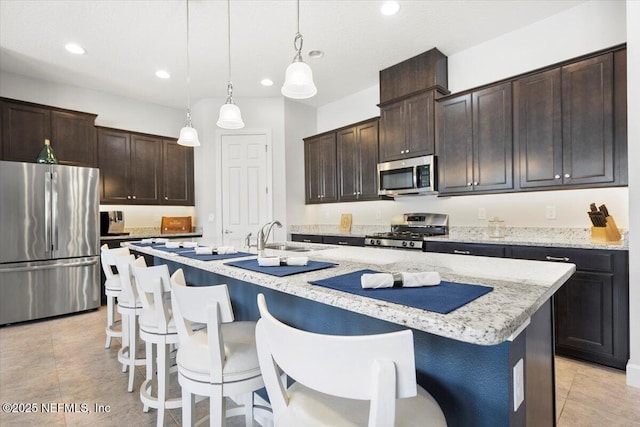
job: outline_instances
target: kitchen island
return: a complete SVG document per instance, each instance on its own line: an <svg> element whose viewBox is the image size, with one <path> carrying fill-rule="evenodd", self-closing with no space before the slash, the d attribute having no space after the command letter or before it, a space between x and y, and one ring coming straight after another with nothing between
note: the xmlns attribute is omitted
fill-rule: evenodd
<svg viewBox="0 0 640 427"><path fill-rule="evenodd" d="M512 425L554 425L555 415L552 317L550 298L573 273L576 268L571 264L407 252L372 248L340 247L309 245L306 252L267 251L267 255L306 255L313 260L338 263L335 267L284 277L278 277L226 265L227 261L200 261L148 247L138 246L133 242L131 249L155 257L155 263L167 263L172 270L183 267L188 282L195 285L228 284L236 317L240 320L257 320L256 294L264 293L268 303L275 315L291 325L314 332L349 335L387 332L409 328L413 329L418 382L434 396L443 409L449 425L503 426ZM439 271L444 281L491 286L492 291L448 314L441 314L312 285L308 283L364 269L380 271ZM520 405L515 395L523 394L524 400ZM518 367L522 369L523 382L518 379Z"/></svg>

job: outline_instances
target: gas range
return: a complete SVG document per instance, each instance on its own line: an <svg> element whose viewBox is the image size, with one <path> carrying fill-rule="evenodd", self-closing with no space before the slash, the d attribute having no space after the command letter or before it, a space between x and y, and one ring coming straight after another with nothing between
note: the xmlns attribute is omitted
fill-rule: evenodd
<svg viewBox="0 0 640 427"><path fill-rule="evenodd" d="M411 249L422 250L424 238L430 236L439 236L448 235L448 215L443 214L425 213L411 213L398 216L392 220L391 231L369 235L365 236L365 246L406 249Z"/></svg>

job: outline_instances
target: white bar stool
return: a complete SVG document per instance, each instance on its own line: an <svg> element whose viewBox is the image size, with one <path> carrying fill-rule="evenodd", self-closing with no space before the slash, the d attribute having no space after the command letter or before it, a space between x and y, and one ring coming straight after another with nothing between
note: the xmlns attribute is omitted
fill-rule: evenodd
<svg viewBox="0 0 640 427"><path fill-rule="evenodd" d="M179 382L182 388L182 421L185 426L193 426L194 395L208 396L210 404L209 422L211 426L223 426L227 417L244 414L246 427L253 427L253 420L265 422L270 425L271 413L266 408L254 405L254 392L264 387L255 345L255 322L235 321L228 292L227 285L189 287L172 280L172 306L179 337L179 346L177 356L178 374ZM239 403L245 403L241 407L230 409L225 408L225 396ZM207 325L206 329L194 331L192 322L203 323Z"/></svg>
<svg viewBox="0 0 640 427"><path fill-rule="evenodd" d="M256 328L256 342L265 384L272 407L276 427L364 426L387 427L417 427L446 426L446 420L440 406L430 394L416 383L415 361L412 332L408 330L384 334L360 336L329 336L298 330L282 323L270 314L267 308L264 295L258 294L258 304L261 317ZM281 377L282 371L297 381L287 388L286 377Z"/></svg>
<svg viewBox="0 0 640 427"><path fill-rule="evenodd" d="M107 298L107 324L105 332L106 336L105 348L110 348L112 338L122 338L122 330L115 329L121 325L121 320L115 320L116 304L116 298L120 296L121 288L120 279L118 275L114 273L112 268L115 268L115 257L118 256L130 255L129 248L117 248L109 249L107 244L101 245L101 264L105 277L105 294Z"/></svg>
<svg viewBox="0 0 640 427"><path fill-rule="evenodd" d="M138 318L143 308L142 304L138 296L137 288L131 272L131 266L137 266L142 267L146 266L145 259L142 257L135 258L132 254L128 256L120 256L115 258L116 266L119 274L122 287L122 291L118 301L118 311L122 317L122 347L118 353L118 360L123 366L123 373L127 368L129 371L127 392L132 392L135 374L135 367L145 365L147 360L144 358L137 358L137 348L139 332L138 329Z"/></svg>
<svg viewBox="0 0 640 427"><path fill-rule="evenodd" d="M140 398L145 406L157 409L157 426L164 426L165 409L173 409L181 407L182 403L181 398L168 399L168 388L170 380L169 371L169 357L171 346L175 346L178 342L178 335L170 307L171 279L185 284L182 269L177 270L170 279L168 267L164 265L150 267L141 267L133 266L132 270L143 307L139 320L140 335L146 344L146 355L147 363L146 378L140 389ZM152 389L157 393L154 397Z"/></svg>

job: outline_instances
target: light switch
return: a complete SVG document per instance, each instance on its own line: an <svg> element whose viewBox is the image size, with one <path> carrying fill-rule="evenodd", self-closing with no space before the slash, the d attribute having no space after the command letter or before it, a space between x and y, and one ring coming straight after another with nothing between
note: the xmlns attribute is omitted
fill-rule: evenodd
<svg viewBox="0 0 640 427"><path fill-rule="evenodd" d="M214 222L215 218L214 213L209 213L208 217L208 221L210 222Z"/></svg>
<svg viewBox="0 0 640 427"><path fill-rule="evenodd" d="M484 220L485 218L486 220L486 209L484 208L478 208L478 219Z"/></svg>
<svg viewBox="0 0 640 427"><path fill-rule="evenodd" d="M551 220L556 219L556 207L554 206L546 206L545 213L545 218Z"/></svg>

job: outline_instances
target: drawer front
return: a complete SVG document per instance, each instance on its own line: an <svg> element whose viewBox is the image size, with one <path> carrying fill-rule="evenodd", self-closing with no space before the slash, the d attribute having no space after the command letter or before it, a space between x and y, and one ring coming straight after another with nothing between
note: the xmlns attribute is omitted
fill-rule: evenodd
<svg viewBox="0 0 640 427"><path fill-rule="evenodd" d="M315 243L323 243L323 237L319 235L305 234L292 234L291 236L291 240L296 242Z"/></svg>
<svg viewBox="0 0 640 427"><path fill-rule="evenodd" d="M424 247L424 252L433 252L454 254L496 257L506 257L506 247L501 245L481 244L470 244L450 242L438 242L426 241Z"/></svg>
<svg viewBox="0 0 640 427"><path fill-rule="evenodd" d="M562 262L568 262L576 265L577 270L589 271L610 272L614 271L614 251L582 249L558 248L530 247L513 246L511 250L512 258Z"/></svg>
<svg viewBox="0 0 640 427"><path fill-rule="evenodd" d="M364 246L364 241L365 241L364 237L328 236L323 236L323 243L328 244L338 245L359 246Z"/></svg>

